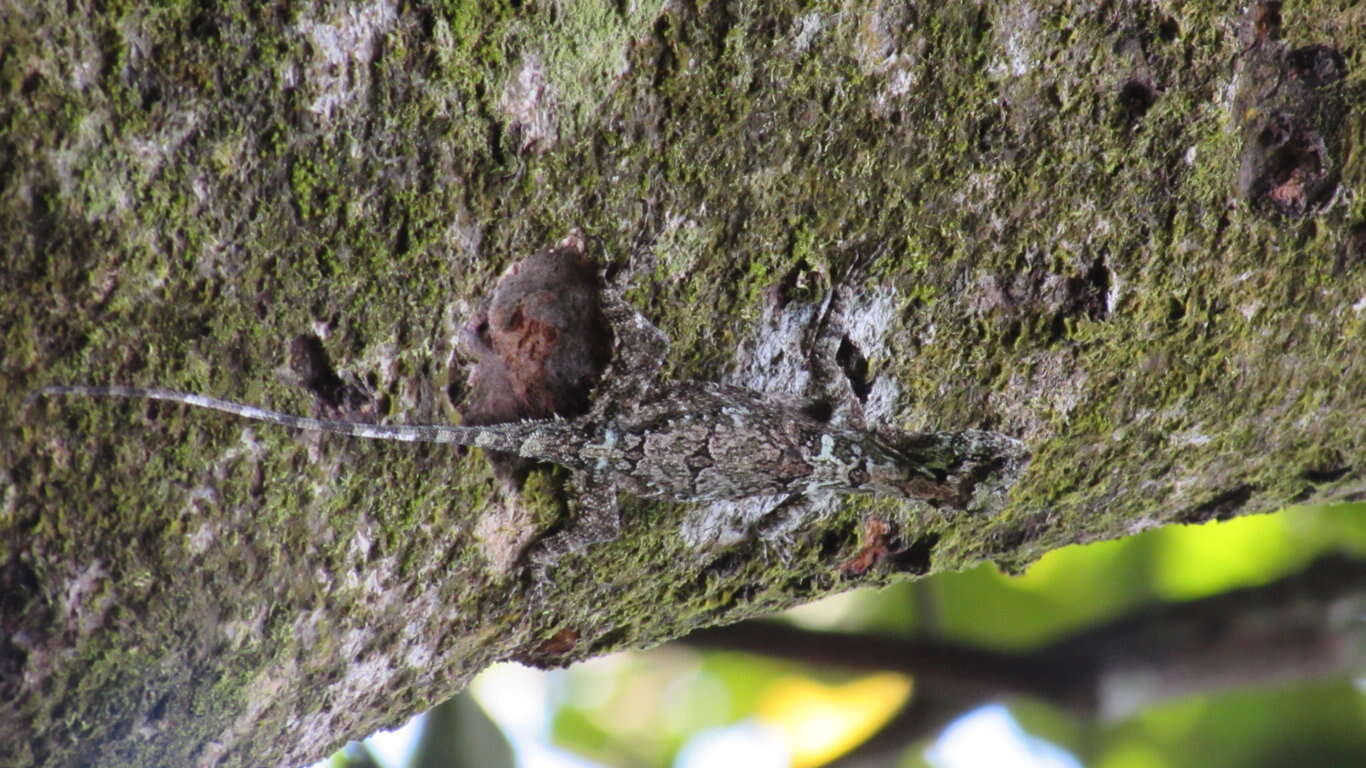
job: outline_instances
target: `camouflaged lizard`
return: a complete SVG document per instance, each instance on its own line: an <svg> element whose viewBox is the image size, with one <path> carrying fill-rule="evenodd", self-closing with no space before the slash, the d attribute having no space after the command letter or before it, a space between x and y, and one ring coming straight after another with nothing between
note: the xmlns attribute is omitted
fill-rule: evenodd
<svg viewBox="0 0 1366 768"><path fill-rule="evenodd" d="M163 389L114 386L48 386L35 391L29 398L60 395L155 399L221 411L247 419L298 429L373 439L472 446L562 465L570 470L569 503L576 517L567 529L532 546L530 561L544 567L593 543L616 539L620 529L616 491L650 499L684 502L735 500L768 495L805 495L817 493L873 493L920 501L944 510L981 510L997 507L1027 459L1021 443L1005 435L980 430L928 433L893 433L843 426L814 418L795 403L743 387L695 381L659 381L656 375L668 344L662 333L610 288L604 291L603 308L614 334L613 360L596 391L590 411L581 417L476 426L366 424L297 416L196 394Z"/></svg>

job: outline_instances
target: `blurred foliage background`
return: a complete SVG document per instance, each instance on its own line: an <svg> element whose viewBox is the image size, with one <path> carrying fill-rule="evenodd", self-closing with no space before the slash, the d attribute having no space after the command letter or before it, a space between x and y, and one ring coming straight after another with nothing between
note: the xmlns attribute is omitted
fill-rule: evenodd
<svg viewBox="0 0 1366 768"><path fill-rule="evenodd" d="M1216 524L1160 528L1129 538L1054 551L1019 576L1004 576L990 564L876 590L854 591L788 612L768 628L775 654L740 652L680 641L654 650L620 654L549 674L506 665L489 671L465 694L429 714L399 755L376 763L394 766L670 766L881 766L955 768L962 765L1076 766L1126 768L1366 765L1366 670L1357 666L1327 677L1287 674L1292 679L1158 700L1116 717L1023 695L996 695L948 726L907 716L918 696L915 677L852 658L850 663L802 663L783 653L785 628L883 638L927 638L957 646L1025 655L1110 622L1228 593L1290 580L1317 561L1366 562L1366 503L1298 508ZM1366 657L1366 591L1345 582L1328 618L1354 630L1345 634L1356 660ZM354 746L332 759L333 765L365 766L377 750ZM1144 652L1137 632L1131 649L1119 641L1117 654ZM472 701L477 698L502 726L496 727ZM830 654L839 657L841 642L830 641ZM1293 604L1288 611L1318 610ZM1303 654L1321 653L1311 643ZM870 737L882 747L869 751Z"/></svg>

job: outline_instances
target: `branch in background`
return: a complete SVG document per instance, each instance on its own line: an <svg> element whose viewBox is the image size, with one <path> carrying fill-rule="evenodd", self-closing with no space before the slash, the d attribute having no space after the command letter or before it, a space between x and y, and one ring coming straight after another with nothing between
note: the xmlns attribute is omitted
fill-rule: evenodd
<svg viewBox="0 0 1366 768"><path fill-rule="evenodd" d="M1262 684L1343 676L1366 668L1366 562L1333 555L1319 560L1302 572L1274 583L1183 603L1154 606L1027 652L999 652L935 639L907 639L807 630L773 622L753 622L703 630L682 641L697 648L741 651L811 664L860 671L896 671L916 677L915 699L877 734L839 762L843 765L861 764L872 756L931 735L950 720L989 699L1004 695L1031 695L1085 716L1112 720L1169 697Z"/></svg>
<svg viewBox="0 0 1366 768"><path fill-rule="evenodd" d="M995 651L934 639L910 639L801 629L771 621L758 621L700 630L681 641L696 648L741 651L824 667L832 666L857 671L895 671L915 677L917 689L975 701L1002 693L1032 695L1051 701L1067 702L1079 691L1088 690L1096 673L1086 668L1085 662L1074 659L1065 664L1051 657Z"/></svg>
<svg viewBox="0 0 1366 768"><path fill-rule="evenodd" d="M1159 700L1197 692L1211 692L1254 685L1345 676L1366 667L1366 562L1337 555L1320 559L1300 573L1267 585L1237 590L1200 600L1156 606L1061 640L1041 651L1055 659L1084 658L1097 673L1094 685L1095 714L1106 719L1116 719Z"/></svg>

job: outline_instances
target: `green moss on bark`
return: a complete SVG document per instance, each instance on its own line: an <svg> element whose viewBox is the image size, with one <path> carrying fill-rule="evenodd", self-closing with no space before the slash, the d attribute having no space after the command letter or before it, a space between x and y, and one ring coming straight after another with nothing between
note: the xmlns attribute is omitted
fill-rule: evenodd
<svg viewBox="0 0 1366 768"><path fill-rule="evenodd" d="M32 676L0 720L24 726L0 739L0 756L18 764L262 764L305 760L454 691L487 662L513 656L551 664L664 640L696 626L743 618L894 573L841 578L864 516L882 514L916 535L938 536L931 567L950 570L990 558L1016 568L1056 545L1361 492L1366 272L1361 251L1364 75L1360 11L1348 2L1288 5L1280 34L1285 45L1336 44L1348 52L1346 78L1320 89L1311 113L1343 191L1336 205L1305 219L1269 219L1250 210L1236 184L1248 113L1232 98L1255 77L1237 19L1217 2L1115 8L1018 2L928 9L822 3L572 4L562 7L379 2L348 5L132 3L17 12L4 21L0 117L3 374L0 378L0 563L37 586L4 614ZM598 238L604 258L624 266L630 297L672 336L668 375L715 379L736 368L739 343L763 332L768 288L799 264L860 291L886 288L895 298L874 371L900 393L888 425L908 429L996 428L1026 438L1035 460L999 519L953 519L858 499L784 540L751 540L721 552L689 552L677 534L690 508L629 503L626 536L562 567L539 593L490 569L471 531L498 497L482 459L449 451L318 438L149 403L19 402L29 388L54 381L172 386L307 413L315 406L287 369L292 339L315 334L341 372L373 389L388 419L452 422L463 368L453 344L459 329L506 264L579 226ZM1119 100L1125 82L1147 78L1156 97L1136 120ZM545 527L558 507L538 492L527 499Z"/></svg>

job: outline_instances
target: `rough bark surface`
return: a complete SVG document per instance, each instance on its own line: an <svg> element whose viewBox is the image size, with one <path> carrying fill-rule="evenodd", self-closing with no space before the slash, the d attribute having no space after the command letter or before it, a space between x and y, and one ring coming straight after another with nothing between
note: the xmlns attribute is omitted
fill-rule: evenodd
<svg viewBox="0 0 1366 768"><path fill-rule="evenodd" d="M850 587L992 559L1014 569L1063 544L1366 494L1366 119L1366 10L1353 0L1230 8L1222 2L992 2L949 4L798 2L325 2L94 4L9 3L0 13L0 243L0 763L7 765L298 765L442 700L498 658L556 665L760 614ZM992 429L1024 440L1033 459L1001 514L945 517L891 498L848 498L793 518L762 507L627 503L623 537L560 563L547 583L530 585L509 554L561 516L554 473L535 472L520 497L507 494L478 453L301 434L167 405L68 401L20 407L27 390L48 383L155 385L330 417L357 401L362 419L453 423L467 369L454 344L505 266L578 228L599 239L632 299L673 339L664 375L805 395L809 376L796 353L833 281L853 296L839 358L871 422L910 432Z"/></svg>

